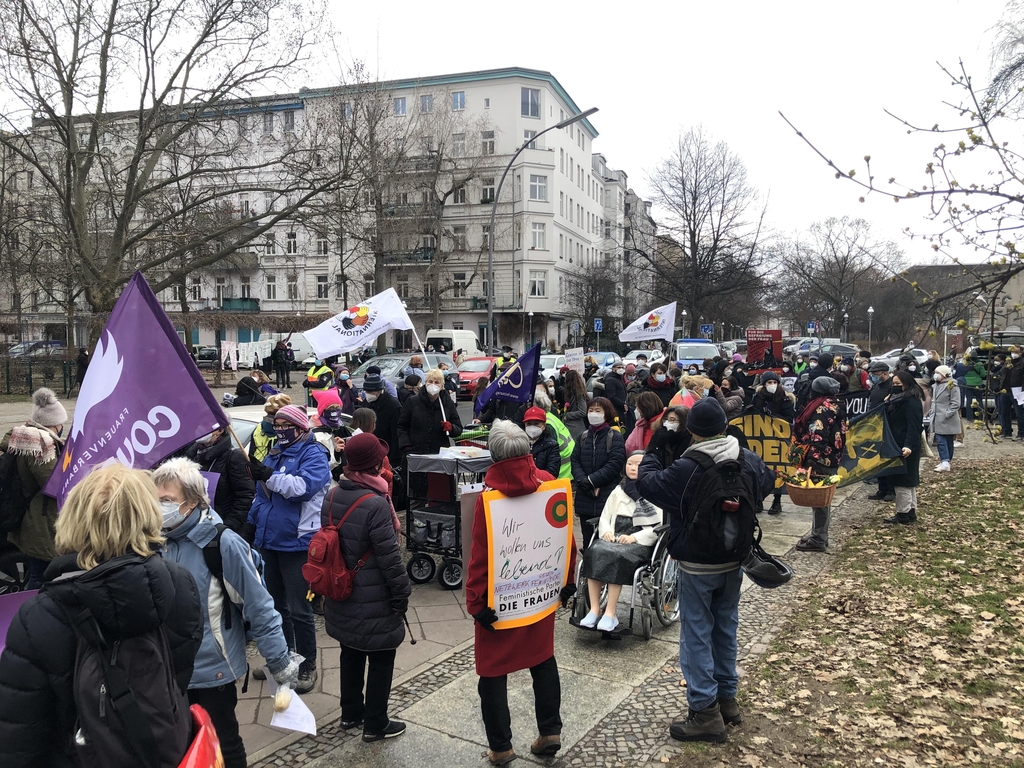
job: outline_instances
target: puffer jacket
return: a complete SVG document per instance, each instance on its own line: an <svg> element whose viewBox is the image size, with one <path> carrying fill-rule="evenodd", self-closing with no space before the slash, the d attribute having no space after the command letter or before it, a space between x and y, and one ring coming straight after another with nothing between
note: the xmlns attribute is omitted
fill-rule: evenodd
<svg viewBox="0 0 1024 768"><path fill-rule="evenodd" d="M615 430L603 429L597 432L592 428L588 428L576 441L572 457L572 470L574 485L575 516L582 521L599 516L610 494L619 483L625 467L626 458L624 437Z"/></svg>
<svg viewBox="0 0 1024 768"><path fill-rule="evenodd" d="M391 510L386 497L343 478L324 500L321 521L323 525L337 524L353 504L367 494L370 498L362 500L339 528L341 552L348 567L352 568L369 550L370 554L363 567L354 575L352 595L343 602L326 599L324 609L327 634L345 646L364 651L375 651L397 648L406 636L402 614L394 611L391 601L395 599L409 599L411 587L402 559Z"/></svg>
<svg viewBox="0 0 1024 768"><path fill-rule="evenodd" d="M419 393L408 398L399 417L398 426L400 447L404 453L421 454L438 454L441 448L450 446L450 438L455 438L462 434L463 428L457 408L443 392L435 400L431 400L424 387ZM446 419L453 426L450 434L446 436L441 423ZM444 400L443 417L441 404Z"/></svg>
<svg viewBox="0 0 1024 768"><path fill-rule="evenodd" d="M967 369L965 373L965 382L967 387L974 388L983 388L985 384L985 380L987 373L984 365L980 362L967 363Z"/></svg>
<svg viewBox="0 0 1024 768"><path fill-rule="evenodd" d="M13 429L0 443L0 451L6 452L10 450L17 454L17 465L23 494L30 498L29 506L24 515L20 528L9 534L8 539L25 555L47 561L52 560L56 555L54 547L55 525L58 512L55 500L42 492L63 451L64 441L47 428L31 421ZM20 449L10 446L12 435L15 439L15 446L21 444L27 447Z"/></svg>
<svg viewBox="0 0 1024 768"><path fill-rule="evenodd" d="M247 670L245 621L250 624L249 634L255 641L271 672L276 673L288 665L290 657L282 628L282 620L257 570L254 556L248 544L231 530L225 530L221 537L220 548L224 586L210 573L202 549L215 539L221 518L210 509L194 511L181 525L167 533L164 556L191 572L197 586L203 613L203 637L188 688L211 688L243 678ZM229 615L231 627L226 626Z"/></svg>
<svg viewBox="0 0 1024 768"><path fill-rule="evenodd" d="M266 482L257 483L256 496L247 521L255 527L254 545L259 549L268 549L272 551L307 551L312 536L319 528L320 505L332 480L329 467L327 451L312 437L310 432L305 437L282 449L276 444L262 463L275 472Z"/></svg>
<svg viewBox="0 0 1024 768"><path fill-rule="evenodd" d="M114 558L86 572L79 569L73 554L60 556L46 569L43 590L21 606L8 631L5 649L0 657L0 741L4 768L72 768L77 765L71 751L76 718L73 684L77 643L75 634L57 600L76 603L90 609L108 640L136 637L163 624L171 650L174 678L183 694L187 689L203 630L200 599L193 578L184 568L159 556L142 557L134 554Z"/></svg>
<svg viewBox="0 0 1024 768"><path fill-rule="evenodd" d="M931 431L937 435L958 435L962 430L959 412L961 401L960 389L954 380L948 379L941 382L934 383L931 388L932 392L931 409Z"/></svg>
<svg viewBox="0 0 1024 768"><path fill-rule="evenodd" d="M604 376L605 396L611 401L617 412L620 418L624 417L627 397L626 392L626 386L621 375L616 374L613 370Z"/></svg>
<svg viewBox="0 0 1024 768"><path fill-rule="evenodd" d="M199 464L203 471L218 474L220 478L217 484L212 506L230 529L239 532L246 521L255 496L255 486L247 468L247 462L242 451L233 447L232 438L226 432L215 443L208 445L197 443L190 447L187 453L187 457Z"/></svg>
<svg viewBox="0 0 1024 768"><path fill-rule="evenodd" d="M386 441L389 446L388 457L392 465L396 467L401 465L401 453L399 441L398 421L402 408L396 397L389 393L382 391L374 402L368 402L360 407L370 408L376 415L375 436Z"/></svg>
<svg viewBox="0 0 1024 768"><path fill-rule="evenodd" d="M730 391L727 396L720 387L715 387L714 394L719 403L725 412L727 419L731 420L743 412L745 404L745 394L742 388L738 388L734 391Z"/></svg>
<svg viewBox="0 0 1024 768"><path fill-rule="evenodd" d="M548 473L553 477L558 477L561 463L558 443L551 427L545 426L543 433L531 446L531 453L537 468Z"/></svg>

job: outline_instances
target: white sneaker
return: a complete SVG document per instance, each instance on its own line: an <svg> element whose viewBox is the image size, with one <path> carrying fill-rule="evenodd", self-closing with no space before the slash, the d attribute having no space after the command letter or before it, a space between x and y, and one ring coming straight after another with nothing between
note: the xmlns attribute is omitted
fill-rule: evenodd
<svg viewBox="0 0 1024 768"><path fill-rule="evenodd" d="M597 625L600 615L597 613L588 613L580 622L580 626L586 628L593 628Z"/></svg>
<svg viewBox="0 0 1024 768"><path fill-rule="evenodd" d="M619 622L616 616L610 616L604 615L597 624L597 630L604 632L609 632L614 630L618 626Z"/></svg>
<svg viewBox="0 0 1024 768"><path fill-rule="evenodd" d="M953 442L953 447L956 448L962 448L964 444L963 443L963 442L958 440Z"/></svg>
<svg viewBox="0 0 1024 768"><path fill-rule="evenodd" d="M941 461L934 469L935 472L946 472L950 471L950 463L947 461Z"/></svg>

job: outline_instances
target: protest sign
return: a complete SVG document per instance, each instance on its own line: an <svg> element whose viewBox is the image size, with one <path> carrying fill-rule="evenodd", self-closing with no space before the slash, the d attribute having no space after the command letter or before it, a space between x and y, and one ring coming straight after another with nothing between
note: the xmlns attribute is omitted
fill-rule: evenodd
<svg viewBox="0 0 1024 768"><path fill-rule="evenodd" d="M841 487L876 476L903 472L904 466L901 449L892 436L884 406L878 406L860 418L851 420L846 436L844 455L837 473L841 479L838 485Z"/></svg>
<svg viewBox="0 0 1024 768"><path fill-rule="evenodd" d="M774 367L783 359L782 342L782 331L773 329L749 329L746 331L747 347L746 362L752 366ZM770 357L766 357L766 352L770 352Z"/></svg>
<svg viewBox="0 0 1024 768"><path fill-rule="evenodd" d="M846 406L847 419L851 421L868 413L869 408L870 390L861 390L852 392L845 393L840 396L845 402Z"/></svg>
<svg viewBox="0 0 1024 768"><path fill-rule="evenodd" d="M553 613L558 606L560 589L567 583L573 531L573 507L571 485L569 480L553 480L541 484L536 492L524 496L508 497L498 491L487 491L482 495L488 542L488 603L498 615L498 621L493 626L498 630L530 625Z"/></svg>
<svg viewBox="0 0 1024 768"><path fill-rule="evenodd" d="M757 412L747 412L730 421L730 426L739 430L745 439L746 447L758 455L769 468L781 474L791 468L789 450L792 434L791 424L784 419ZM783 488L784 482L780 476L776 482L776 488Z"/></svg>
<svg viewBox="0 0 1024 768"><path fill-rule="evenodd" d="M579 373L581 377L584 375L584 348L571 348L565 350L565 365L569 368Z"/></svg>
<svg viewBox="0 0 1024 768"><path fill-rule="evenodd" d="M654 309L644 314L624 329L619 335L619 342L641 341L639 342L660 339L672 342L674 336L677 302L671 303Z"/></svg>
<svg viewBox="0 0 1024 768"><path fill-rule="evenodd" d="M539 369L540 344L538 343L499 373L498 377L483 391L477 400L476 408L481 409L494 397L502 401L523 403L532 401L535 391Z"/></svg>

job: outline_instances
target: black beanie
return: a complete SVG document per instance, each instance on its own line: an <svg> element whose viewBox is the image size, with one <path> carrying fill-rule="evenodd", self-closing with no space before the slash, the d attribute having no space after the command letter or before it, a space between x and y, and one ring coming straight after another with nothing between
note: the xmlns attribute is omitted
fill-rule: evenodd
<svg viewBox="0 0 1024 768"><path fill-rule="evenodd" d="M725 412L717 400L711 397L705 397L692 406L687 417L687 430L696 436L705 438L718 436L724 433L728 426Z"/></svg>

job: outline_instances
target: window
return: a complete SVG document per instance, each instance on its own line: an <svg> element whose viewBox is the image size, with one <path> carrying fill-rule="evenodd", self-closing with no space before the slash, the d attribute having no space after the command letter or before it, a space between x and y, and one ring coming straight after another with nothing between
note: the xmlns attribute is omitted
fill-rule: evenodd
<svg viewBox="0 0 1024 768"><path fill-rule="evenodd" d="M465 157L466 153L466 136L464 132L459 134L453 134L452 139L453 153L455 157Z"/></svg>
<svg viewBox="0 0 1024 768"><path fill-rule="evenodd" d="M374 295L375 291L375 284L374 275L371 273L363 273L363 289L364 299Z"/></svg>
<svg viewBox="0 0 1024 768"><path fill-rule="evenodd" d="M547 179L546 175L536 175L530 174L530 200L547 201Z"/></svg>
<svg viewBox="0 0 1024 768"><path fill-rule="evenodd" d="M249 124L248 115L239 115L236 120L238 131L238 135L240 139L247 139L249 134Z"/></svg>
<svg viewBox="0 0 1024 768"><path fill-rule="evenodd" d="M406 97L399 97L394 99L394 112L395 116L402 116L406 115Z"/></svg>
<svg viewBox="0 0 1024 768"><path fill-rule="evenodd" d="M351 102L344 102L342 105L342 109L343 119L347 121L352 119L353 114Z"/></svg>
<svg viewBox="0 0 1024 768"><path fill-rule="evenodd" d="M466 296L467 287L466 272L453 273L453 298L465 298Z"/></svg>
<svg viewBox="0 0 1024 768"><path fill-rule="evenodd" d="M432 192L429 190L421 190L421 202L422 206L427 207L430 205L432 197Z"/></svg>
<svg viewBox="0 0 1024 768"><path fill-rule="evenodd" d="M433 136L428 135L420 137L420 147L422 152L426 154L433 152L434 148L433 140Z"/></svg>
<svg viewBox="0 0 1024 768"><path fill-rule="evenodd" d="M191 300L197 301L202 298L201 279L197 275L189 278L189 292Z"/></svg>
<svg viewBox="0 0 1024 768"><path fill-rule="evenodd" d="M298 250L297 245L297 233L293 231L286 233L286 253L290 255L297 254Z"/></svg>
<svg viewBox="0 0 1024 768"><path fill-rule="evenodd" d="M269 112L263 112L263 134L269 136L273 134L273 126L274 122L273 113Z"/></svg>
<svg viewBox="0 0 1024 768"><path fill-rule="evenodd" d="M536 250L546 250L546 223L533 222L532 225L532 248Z"/></svg>
<svg viewBox="0 0 1024 768"><path fill-rule="evenodd" d="M611 238L611 224L610 220L605 220L604 225L604 238L609 239Z"/></svg>
<svg viewBox="0 0 1024 768"><path fill-rule="evenodd" d="M465 98L465 91L452 92L452 109L456 111L461 111L465 110L466 99Z"/></svg>
<svg viewBox="0 0 1024 768"><path fill-rule="evenodd" d="M453 202L456 204L466 204L466 191L465 187L460 187L454 191L453 196Z"/></svg>
<svg viewBox="0 0 1024 768"><path fill-rule="evenodd" d="M533 140L537 133L536 131L528 130L524 130L524 141L529 142L528 147L530 149L536 149L536 142Z"/></svg>
<svg viewBox="0 0 1024 768"><path fill-rule="evenodd" d="M559 214L564 217L564 203L565 201L563 192L560 192L559 197Z"/></svg>
<svg viewBox="0 0 1024 768"><path fill-rule="evenodd" d="M297 300L299 297L297 275L288 275L287 282L287 296L289 300Z"/></svg>
<svg viewBox="0 0 1024 768"><path fill-rule="evenodd" d="M183 286L179 284L172 285L171 294L171 301L176 302L180 302L184 293ZM18 294L15 294L13 298L18 299Z"/></svg>
<svg viewBox="0 0 1024 768"><path fill-rule="evenodd" d="M399 274L396 278L395 289L400 299L409 299L409 278L407 274Z"/></svg>
<svg viewBox="0 0 1024 768"><path fill-rule="evenodd" d="M372 196L370 190L364 190L362 193L362 203L363 207L367 208L371 207L372 203Z"/></svg>
<svg viewBox="0 0 1024 768"><path fill-rule="evenodd" d="M565 246L564 235L560 233L559 236L559 249L558 247L559 254L559 258L562 259L564 258L564 248Z"/></svg>
<svg viewBox="0 0 1024 768"><path fill-rule="evenodd" d="M270 232L266 234L264 249L266 255L276 255L276 233Z"/></svg>
<svg viewBox="0 0 1024 768"><path fill-rule="evenodd" d="M328 275L316 275L316 281L317 299L329 299L329 280Z"/></svg>
<svg viewBox="0 0 1024 768"><path fill-rule="evenodd" d="M263 194L264 202L264 212L268 213L272 211L274 203L274 198L273 193L269 191L265 191Z"/></svg>
<svg viewBox="0 0 1024 768"><path fill-rule="evenodd" d="M454 249L457 251L463 251L467 250L466 227L462 225L453 227L453 239Z"/></svg>
<svg viewBox="0 0 1024 768"><path fill-rule="evenodd" d="M464 330L464 322L454 321L452 324L452 329L455 330Z"/></svg>
<svg viewBox="0 0 1024 768"><path fill-rule="evenodd" d="M31 190L34 186L34 171L27 171L27 188Z"/></svg>
<svg viewBox="0 0 1024 768"><path fill-rule="evenodd" d="M559 156L560 172L564 174L565 172L565 164L564 162L565 158L564 154L564 150L560 148L559 151Z"/></svg>
<svg viewBox="0 0 1024 768"><path fill-rule="evenodd" d="M521 89L521 115L536 118L540 116L540 89L524 88Z"/></svg>
<svg viewBox="0 0 1024 768"><path fill-rule="evenodd" d="M559 301L564 301L564 277L559 275L558 284L558 295Z"/></svg>
<svg viewBox="0 0 1024 768"><path fill-rule="evenodd" d="M222 307L227 292L226 283L226 278L222 277L217 277L215 280L215 289L216 303L218 307Z"/></svg>
<svg viewBox="0 0 1024 768"><path fill-rule="evenodd" d="M420 112L424 114L431 113L433 110L433 94L420 95Z"/></svg>
<svg viewBox="0 0 1024 768"><path fill-rule="evenodd" d="M240 196L240 210L243 217L248 217L250 212L250 201L247 193L242 193Z"/></svg>
<svg viewBox="0 0 1024 768"><path fill-rule="evenodd" d="M240 296L243 299L251 299L251 286L250 277L244 276L240 278L241 283Z"/></svg>
<svg viewBox="0 0 1024 768"><path fill-rule="evenodd" d="M398 205L408 205L408 192L398 192L395 197L395 203Z"/></svg>
<svg viewBox="0 0 1024 768"><path fill-rule="evenodd" d="M482 225L482 248L489 248L490 238L490 225Z"/></svg>
<svg viewBox="0 0 1024 768"><path fill-rule="evenodd" d="M329 255L329 241L327 235L323 233L317 233L316 244L317 254L323 256Z"/></svg>
<svg viewBox="0 0 1024 768"><path fill-rule="evenodd" d="M482 131L482 155L491 155L495 154L494 131Z"/></svg>
<svg viewBox="0 0 1024 768"><path fill-rule="evenodd" d="M293 133L295 129L295 114L294 110L287 110L283 112L284 120L284 131L287 133Z"/></svg>
<svg viewBox="0 0 1024 768"><path fill-rule="evenodd" d="M422 237L420 241L419 247L422 248L432 250L436 248L436 239L434 235L428 234Z"/></svg>
<svg viewBox="0 0 1024 768"><path fill-rule="evenodd" d="M490 105L490 99L485 97L484 102L484 107L485 109L489 109Z"/></svg>
<svg viewBox="0 0 1024 768"><path fill-rule="evenodd" d="M495 193L495 182L494 178L484 178L482 181L482 188L481 203L490 203L494 201Z"/></svg>
<svg viewBox="0 0 1024 768"><path fill-rule="evenodd" d="M276 276L272 275L267 275L265 279L266 291L266 298L269 300L276 300L277 294Z"/></svg>

